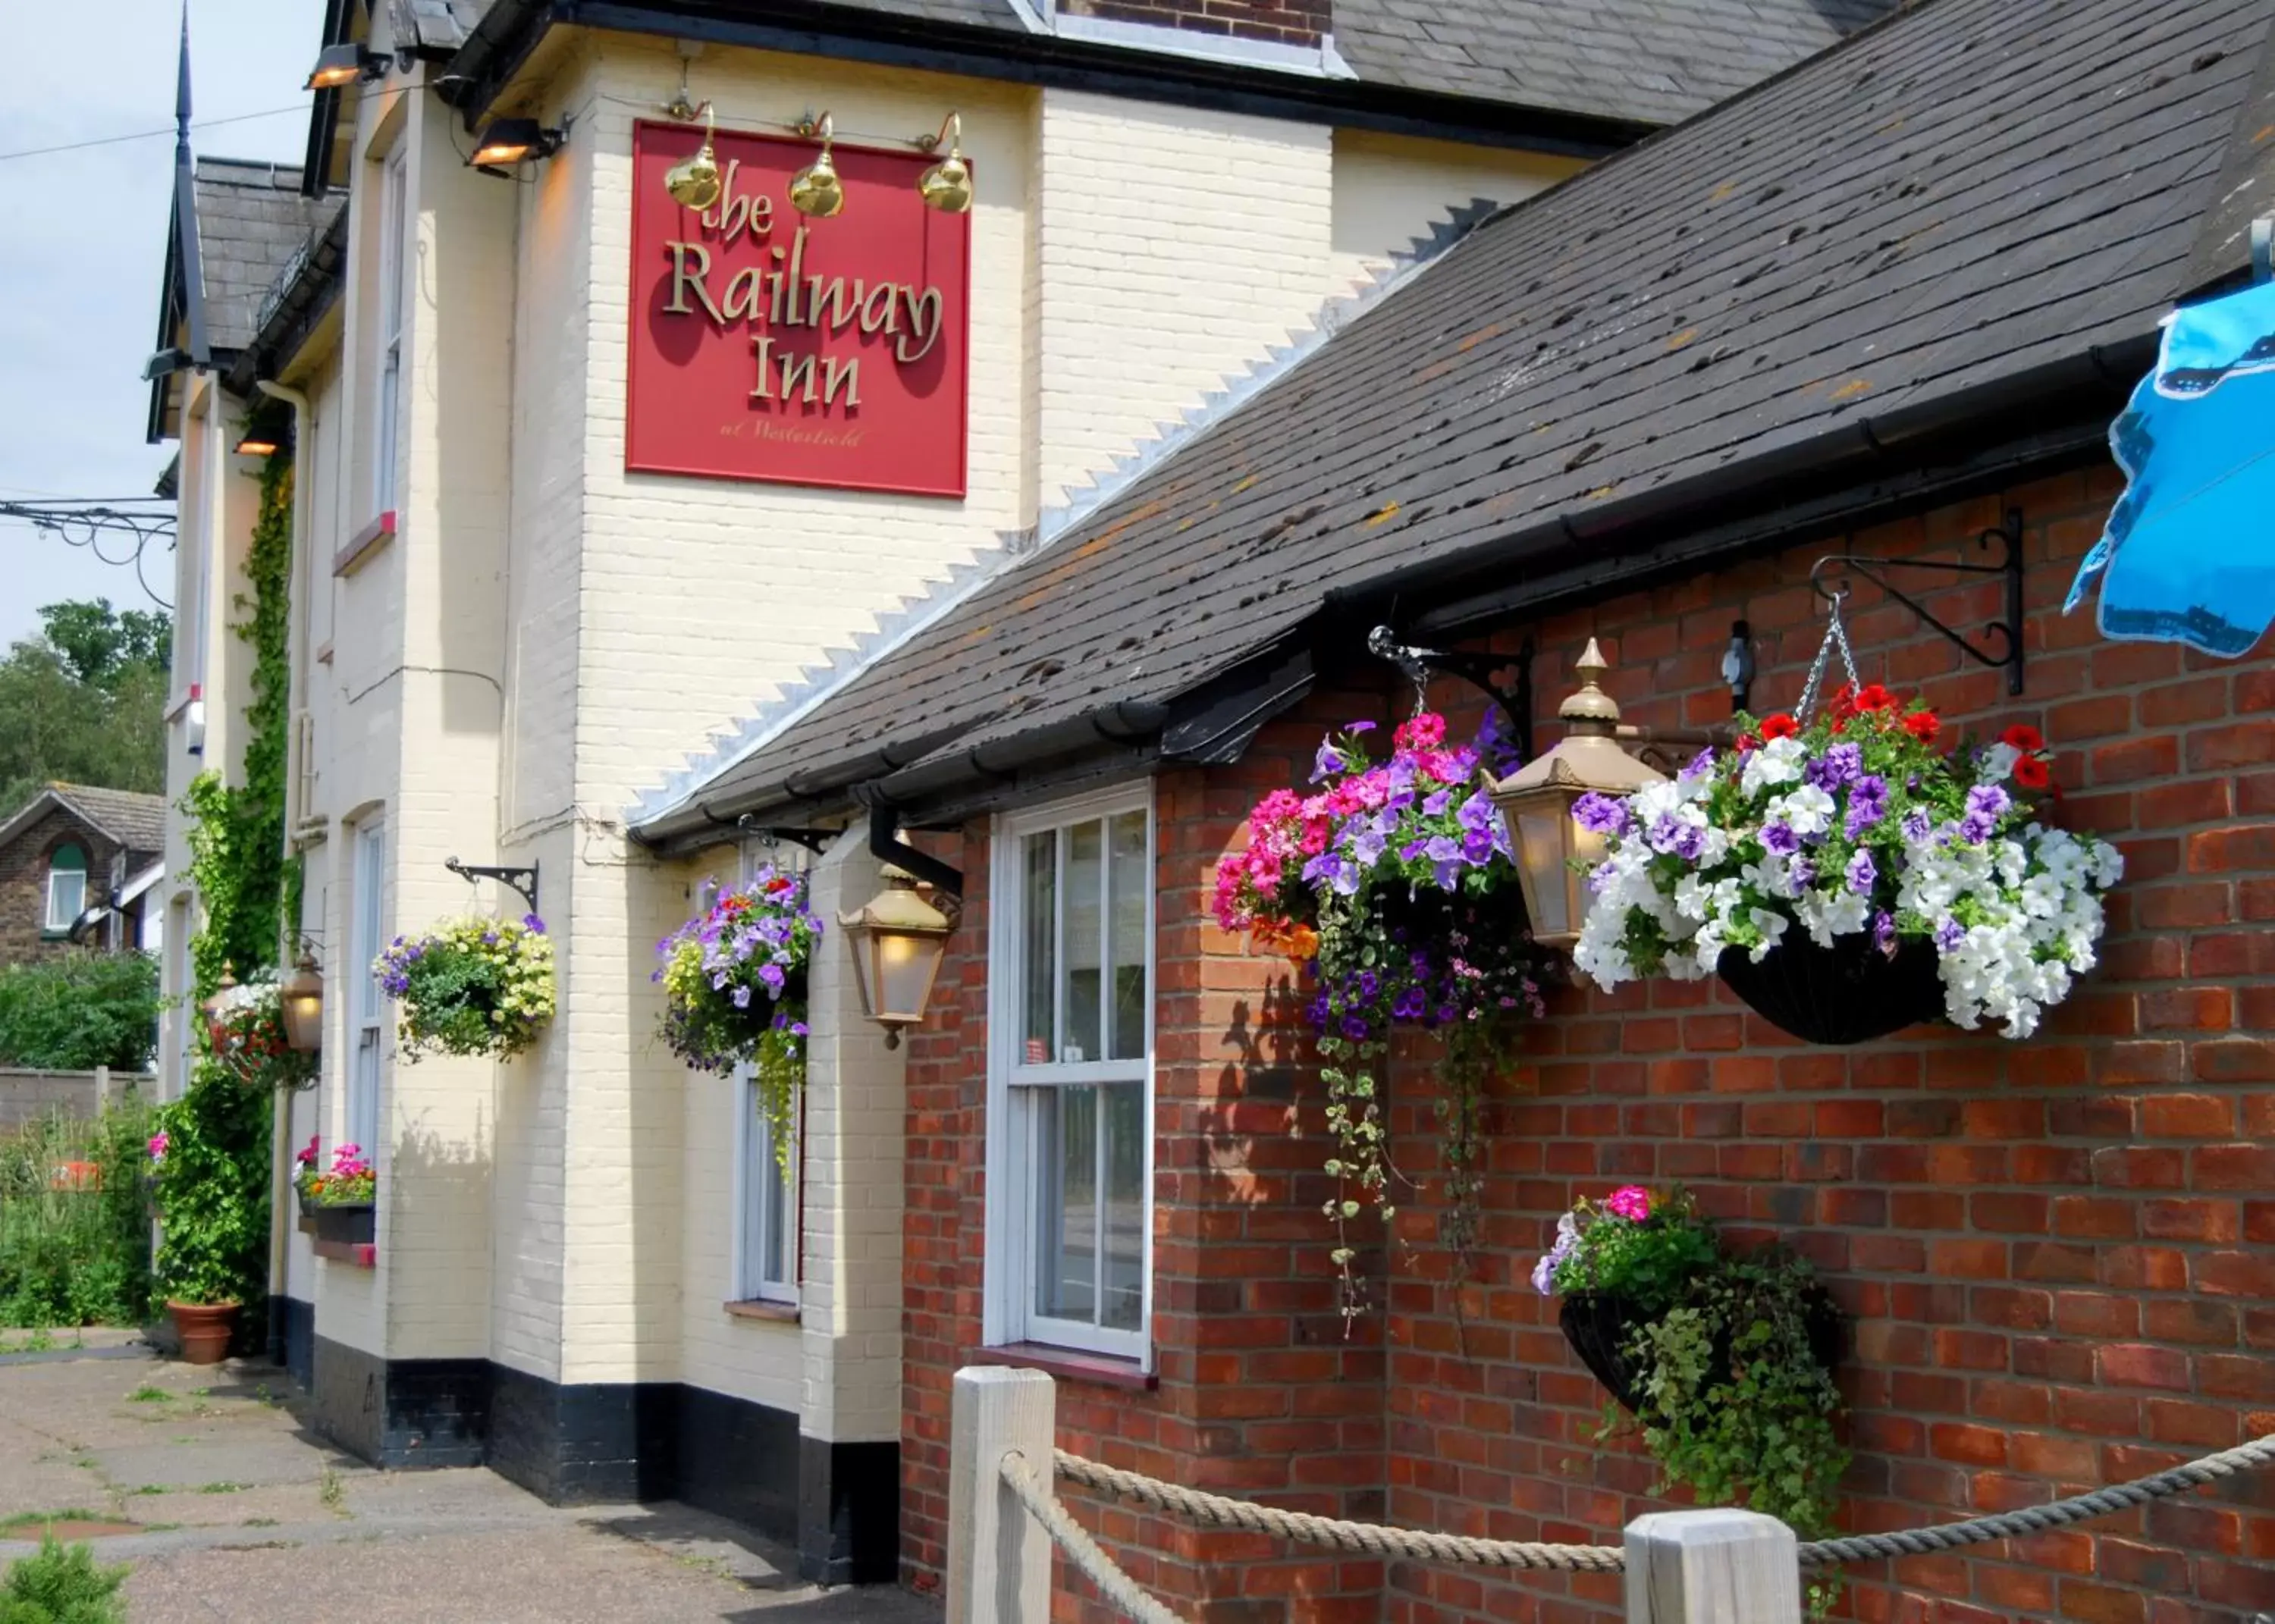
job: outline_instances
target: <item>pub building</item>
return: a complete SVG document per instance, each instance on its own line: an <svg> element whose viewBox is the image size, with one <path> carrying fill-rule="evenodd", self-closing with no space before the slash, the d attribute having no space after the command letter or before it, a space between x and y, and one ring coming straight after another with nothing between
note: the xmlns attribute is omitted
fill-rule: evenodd
<svg viewBox="0 0 2275 1624"><path fill-rule="evenodd" d="M317 212L232 350L158 381L157 427L182 439L185 680L173 782L229 761L244 658L224 630L248 535L245 414L287 412L297 466L289 823L326 978L324 1069L283 1139L364 1144L379 1167L374 1241L344 1250L283 1231L271 1310L327 1434L383 1466L483 1462L556 1501L677 1497L794 1544L809 1578L942 1583L950 1376L978 1362L1053 1371L1062 1446L1163 1477L1312 1511L1508 1537L1614 1542L1658 1481L1528 1278L1576 1197L1685 1186L1732 1245L1787 1242L1841 1310L1842 1528L1907 1527L2112 1481L2269 1430L2275 1024L2275 676L2267 661L2108 638L2062 599L2125 484L2105 438L2173 301L2247 274L2232 198L2258 178L2275 0L1932 0L1921 6L1634 6L1037 4L613 8L607 30L529 0L329 5L303 196ZM1325 1109L1301 970L1212 918L1216 867L1267 791L1305 789L1323 732L1433 705L1466 739L1486 714L1537 758L1564 736L1559 705L1598 672L1634 751L1670 768L1750 711L1793 709L1826 625L1811 567L1829 555L1879 563L1984 563L2000 580L1924 572L1909 603L1859 581L1845 602L1860 677L1923 696L1952 730L2042 729L2064 824L2122 850L2099 960L2027 1039L1928 1021L1847 1048L1801 1042L1708 978L1599 989L1544 948L1545 1010L1482 1091L1475 1238L1450 1262L1433 1040L1400 1040L1383 1119L1406 1174L1389 1234L1361 1211L1339 1283ZM1853 1567L1842 1607L1872 1620L2241 1620L2275 1605L2271 1518L2247 1486L1969 1554ZM1189 1618L1610 1620L1616 1581L1342 1560L1068 1495L1114 1555ZM655 945L761 864L805 868L824 935L810 965L805 1089L782 1157L752 1080L692 1071L659 1039ZM390 940L468 909L541 916L556 948L557 1013L525 1054L407 1062L368 964ZM924 883L938 973L896 1013L856 915L896 895L886 861ZM1062 1564L1061 1616L1111 1616ZM173 269L168 321L209 296Z"/></svg>

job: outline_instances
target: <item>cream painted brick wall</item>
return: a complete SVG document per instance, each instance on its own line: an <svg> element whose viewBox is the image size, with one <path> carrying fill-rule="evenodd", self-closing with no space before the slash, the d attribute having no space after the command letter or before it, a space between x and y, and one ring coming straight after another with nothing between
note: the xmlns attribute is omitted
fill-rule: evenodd
<svg viewBox="0 0 2275 1624"><path fill-rule="evenodd" d="M895 1440L900 1436L902 1383L902 1277L906 1095L903 1050L887 1048L883 1031L866 1016L843 932L832 929L811 968L809 1075L805 1110L805 1189L802 1193L804 1284L802 1288L803 1379L801 1431L830 1442ZM810 905L830 924L867 901L882 885L881 868L858 827L835 842L814 867Z"/></svg>
<svg viewBox="0 0 2275 1624"><path fill-rule="evenodd" d="M399 536L348 581L314 583L336 658L310 675L325 812L383 805L389 819L391 928L413 929L473 901L440 861L539 862L560 960L560 1015L537 1050L505 1068L435 1061L390 1068L380 1276L320 1265L322 1333L400 1356L472 1352L563 1381L687 1379L802 1411L808 1431L829 1439L892 1438L898 1431L899 1070L864 1018L828 1042L810 1117L809 1323L796 1333L720 1316L731 1215L732 1089L680 1069L655 1040L651 945L685 916L700 865L660 866L627 839L619 809L688 753L899 604L1108 465L1472 195L1517 197L1557 171L1539 160L934 75L713 48L694 64L693 84L729 126L769 125L826 105L843 132L918 132L957 107L975 166L968 496L960 502L626 474L623 469L631 123L676 89L681 64L667 42L577 34L540 64L529 111L575 119L570 145L510 188L458 169L440 103L421 94L404 106L421 221ZM369 518L373 132L385 110L373 106L357 143L357 247L321 481L330 549ZM329 940L345 942L348 843L337 835L317 851Z"/></svg>
<svg viewBox="0 0 2275 1624"><path fill-rule="evenodd" d="M1039 373L1036 432L1040 504L1051 506L1212 389L1312 319L1324 298L1348 289L1333 264L1332 133L1326 128L1049 89L1040 93L1035 194Z"/></svg>

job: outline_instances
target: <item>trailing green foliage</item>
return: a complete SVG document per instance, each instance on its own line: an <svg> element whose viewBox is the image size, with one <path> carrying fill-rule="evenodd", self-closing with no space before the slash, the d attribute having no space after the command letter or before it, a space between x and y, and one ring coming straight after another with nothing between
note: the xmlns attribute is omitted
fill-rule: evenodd
<svg viewBox="0 0 2275 1624"><path fill-rule="evenodd" d="M255 648L242 787L227 787L211 772L193 782L179 804L190 819L191 880L203 905L203 925L189 944L195 1000L212 996L227 969L243 981L279 963L287 867L283 820L289 691L288 639L292 477L291 458L280 452L263 469L260 509L246 566L253 593L236 601L252 613L232 629ZM156 1270L158 1289L170 1299L197 1303L243 1302L251 1320L264 1300L269 1212L271 1091L245 1088L209 1053L210 1033L200 1031L200 1052L184 1096L159 1113L165 1148L155 1180L163 1228Z"/></svg>
<svg viewBox="0 0 2275 1624"><path fill-rule="evenodd" d="M166 1299L193 1303L243 1303L251 1310L264 1299L269 1222L270 1091L245 1088L210 1059L200 1059L183 1098L161 1109L164 1152L155 1163L156 1197L162 1218L162 1239L156 1266L158 1289Z"/></svg>
<svg viewBox="0 0 2275 1624"><path fill-rule="evenodd" d="M83 1543L65 1545L49 1534L43 1535L39 1554L19 1560L9 1567L4 1587L0 1587L0 1624L126 1624L125 1601L117 1594L130 1570L125 1565L102 1567L94 1562L92 1545Z"/></svg>
<svg viewBox="0 0 2275 1624"><path fill-rule="evenodd" d="M57 1114L27 1125L0 1142L0 1324L38 1328L101 1323L139 1325L148 1312L150 1279L150 1233L142 1183L153 1113L131 1100L91 1121Z"/></svg>
<svg viewBox="0 0 2275 1624"><path fill-rule="evenodd" d="M127 1071L147 1069L155 1047L160 988L156 959L131 950L116 954L78 954L0 968L0 1065L61 1070L87 1070L102 1065Z"/></svg>
<svg viewBox="0 0 2275 1624"><path fill-rule="evenodd" d="M170 622L162 613L114 610L107 600L64 601L41 608L42 634L17 642L0 661L0 812L14 812L47 782L57 780L147 793L161 793L165 786L163 712L170 682Z"/></svg>

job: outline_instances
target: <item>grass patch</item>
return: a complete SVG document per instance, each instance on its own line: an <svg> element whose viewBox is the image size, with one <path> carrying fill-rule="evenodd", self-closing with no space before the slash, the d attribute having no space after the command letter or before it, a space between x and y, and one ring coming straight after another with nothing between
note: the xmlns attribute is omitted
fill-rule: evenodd
<svg viewBox="0 0 2275 1624"><path fill-rule="evenodd" d="M148 1384L145 1384L128 1395L128 1401L137 1403L160 1403L170 1401L173 1395L162 1388Z"/></svg>
<svg viewBox="0 0 2275 1624"><path fill-rule="evenodd" d="M336 1514L344 1514L343 1481L335 1470L327 1465L321 1476L319 1484L319 1498L321 1504Z"/></svg>
<svg viewBox="0 0 2275 1624"><path fill-rule="evenodd" d="M227 1481L216 1481L200 1485L196 1492L204 1494L227 1494L240 1492L250 1485Z"/></svg>
<svg viewBox="0 0 2275 1624"><path fill-rule="evenodd" d="M75 1507L57 1510L19 1513L0 1519L0 1530L15 1530L58 1522L108 1522L113 1520L108 1512L94 1512Z"/></svg>

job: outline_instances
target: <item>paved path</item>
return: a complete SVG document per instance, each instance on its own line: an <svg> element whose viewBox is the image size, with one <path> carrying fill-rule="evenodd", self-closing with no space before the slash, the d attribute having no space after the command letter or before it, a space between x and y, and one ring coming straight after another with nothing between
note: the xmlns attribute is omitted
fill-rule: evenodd
<svg viewBox="0 0 2275 1624"><path fill-rule="evenodd" d="M160 1359L115 1333L94 1346L0 1355L0 1562L34 1550L42 1521L69 1512L116 1530L94 1538L99 1557L133 1564L126 1590L132 1624L219 1624L320 1615L351 1616L360 1624L939 1624L937 1606L888 1588L822 1590L797 1581L792 1555L728 1522L674 1504L556 1509L480 1469L379 1474L305 1431L285 1401L294 1391L275 1367L249 1363L201 1370ZM16 1333L0 1348L24 1347Z"/></svg>

